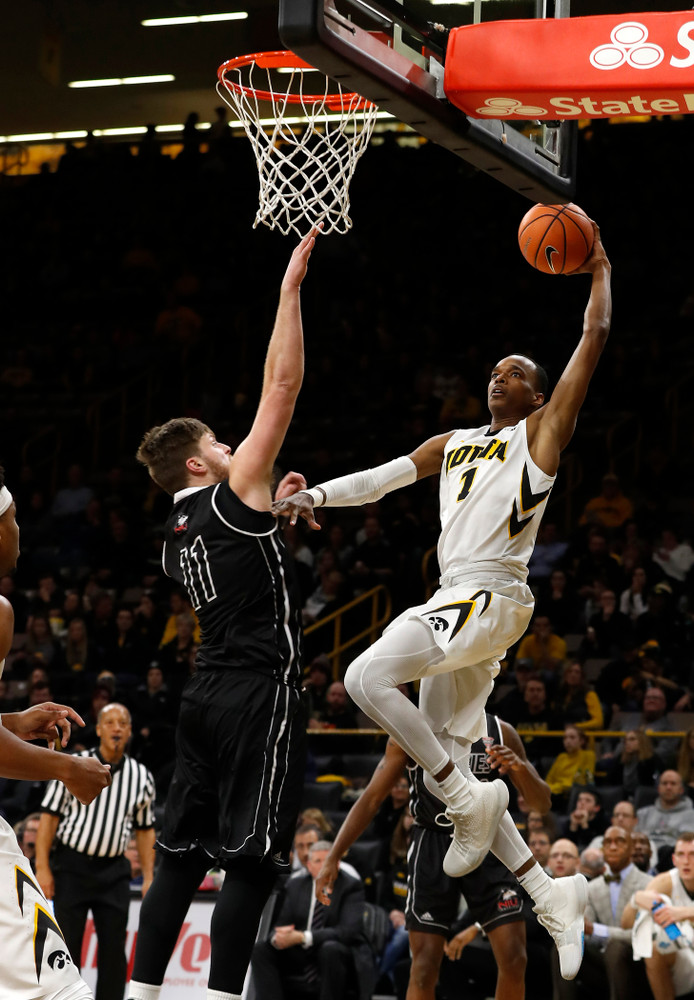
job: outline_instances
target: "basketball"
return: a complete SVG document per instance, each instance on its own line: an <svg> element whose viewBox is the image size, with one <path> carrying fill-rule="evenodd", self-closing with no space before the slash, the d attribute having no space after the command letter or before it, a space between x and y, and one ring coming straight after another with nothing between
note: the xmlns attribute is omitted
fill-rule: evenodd
<svg viewBox="0 0 694 1000"><path fill-rule="evenodd" d="M554 205L536 204L525 214L519 226L518 239L521 252L530 265L546 274L565 274L584 264L592 249L594 237L592 222L578 205L570 203L566 205Z"/></svg>

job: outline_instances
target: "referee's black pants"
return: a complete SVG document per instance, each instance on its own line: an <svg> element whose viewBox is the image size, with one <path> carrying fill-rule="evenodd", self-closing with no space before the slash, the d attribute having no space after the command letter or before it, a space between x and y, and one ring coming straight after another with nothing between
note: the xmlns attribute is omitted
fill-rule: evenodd
<svg viewBox="0 0 694 1000"><path fill-rule="evenodd" d="M92 912L98 945L97 960L97 981L95 1000L123 1000L126 982L127 964L125 950L130 894L130 864L124 857L106 858L91 857L64 847L59 848L54 866L55 894L54 898L55 914L75 965L80 968L82 944L88 912Z"/></svg>

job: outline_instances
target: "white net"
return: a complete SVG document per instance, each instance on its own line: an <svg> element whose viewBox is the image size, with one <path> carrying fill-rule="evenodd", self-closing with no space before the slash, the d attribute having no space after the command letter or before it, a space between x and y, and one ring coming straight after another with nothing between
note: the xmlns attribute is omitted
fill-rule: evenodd
<svg viewBox="0 0 694 1000"><path fill-rule="evenodd" d="M345 233L351 228L349 188L357 163L367 147L379 109L358 95L348 93L321 73L291 67L280 92L274 84L270 70L252 61L242 66L224 67L219 74L218 93L237 115L253 147L259 174L259 206L253 226L262 223L287 235L292 230L302 237L314 226L323 221L323 233ZM324 92L315 94L316 80L324 82Z"/></svg>

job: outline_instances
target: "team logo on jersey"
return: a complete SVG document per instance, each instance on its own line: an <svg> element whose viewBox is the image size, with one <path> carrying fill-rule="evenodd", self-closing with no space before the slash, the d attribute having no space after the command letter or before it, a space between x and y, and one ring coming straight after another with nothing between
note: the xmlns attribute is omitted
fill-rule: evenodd
<svg viewBox="0 0 694 1000"><path fill-rule="evenodd" d="M174 527L174 535L180 535L184 533L188 530L188 515L184 514L179 514L177 517L175 526Z"/></svg>
<svg viewBox="0 0 694 1000"><path fill-rule="evenodd" d="M48 910L37 901L33 906L34 946L34 957L37 979L40 983L41 969L46 941L49 930L58 935L65 945L65 940L58 925ZM23 916L25 915L25 902L24 893L25 887L32 887L45 904L45 897L36 883L21 867L15 865L15 876L17 899L20 910ZM59 952L53 952L48 960L50 965L52 957L55 961L55 967L63 968L57 965ZM32 905L27 902L27 912Z"/></svg>
<svg viewBox="0 0 694 1000"><path fill-rule="evenodd" d="M513 889L509 888L501 892L497 905L498 911L504 913L517 912L522 906L521 900L517 892Z"/></svg>
<svg viewBox="0 0 694 1000"><path fill-rule="evenodd" d="M471 599L451 603L434 609L435 613L425 618L431 624L435 631L445 631L452 625L452 631L448 641L450 642L457 635L467 622L475 609L480 598L484 597L484 602L479 614L479 618L486 612L492 597L492 592L481 590L472 595ZM452 623L440 616L445 612L456 612L456 620Z"/></svg>
<svg viewBox="0 0 694 1000"><path fill-rule="evenodd" d="M49 966L53 969L62 970L69 966L72 962L70 955L65 951L60 950L51 953L47 960Z"/></svg>

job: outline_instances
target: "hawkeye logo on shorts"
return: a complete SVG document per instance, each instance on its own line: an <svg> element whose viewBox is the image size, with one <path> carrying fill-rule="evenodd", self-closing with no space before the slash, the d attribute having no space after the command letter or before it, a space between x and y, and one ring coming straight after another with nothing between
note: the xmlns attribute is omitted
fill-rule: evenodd
<svg viewBox="0 0 694 1000"><path fill-rule="evenodd" d="M179 514L177 518L174 530L174 535L180 535L184 533L188 530L188 515L183 514Z"/></svg>
<svg viewBox="0 0 694 1000"><path fill-rule="evenodd" d="M489 591L481 590L472 595L470 599L449 604L436 608L431 615L423 616L436 632L443 632L452 626L452 631L448 641L452 641L464 626L477 606L477 601L484 596L484 604L479 614L480 618L486 611L493 595ZM456 613L454 623L441 615L446 612Z"/></svg>
<svg viewBox="0 0 694 1000"><path fill-rule="evenodd" d="M58 925L48 910L39 901L33 904L34 946L34 957L37 979L40 983L41 969L46 941L49 930L58 935L65 945L65 940ZM42 902L46 902L45 898L39 887L27 873L20 866L15 866L15 875L17 899L20 910L23 916L33 908L28 902L26 912L24 895L25 887L33 888ZM52 952L47 961L51 967L61 969L71 961L66 952Z"/></svg>

